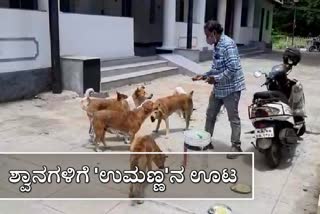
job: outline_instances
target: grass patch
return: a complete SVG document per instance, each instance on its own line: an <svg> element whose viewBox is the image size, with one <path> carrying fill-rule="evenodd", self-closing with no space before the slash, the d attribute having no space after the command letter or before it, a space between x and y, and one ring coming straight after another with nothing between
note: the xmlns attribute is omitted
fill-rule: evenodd
<svg viewBox="0 0 320 214"><path fill-rule="evenodd" d="M273 48L278 49L284 49L288 47L303 48L308 48L310 43L309 44L310 38L300 37L294 37L294 44L292 47L292 37L287 36L283 35L272 35L272 40Z"/></svg>

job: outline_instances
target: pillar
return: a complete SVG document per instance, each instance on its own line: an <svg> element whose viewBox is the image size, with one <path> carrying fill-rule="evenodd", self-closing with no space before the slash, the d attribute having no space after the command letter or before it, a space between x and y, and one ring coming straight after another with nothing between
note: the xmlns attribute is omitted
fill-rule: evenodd
<svg viewBox="0 0 320 214"><path fill-rule="evenodd" d="M218 3L218 16L217 20L218 19L217 21L224 27L225 26L226 14L227 4L227 0L219 0ZM237 1L239 0L235 0Z"/></svg>
<svg viewBox="0 0 320 214"><path fill-rule="evenodd" d="M242 7L242 0L235 0L234 14L234 18L233 35L234 39L237 44L240 38L241 23Z"/></svg>
<svg viewBox="0 0 320 214"><path fill-rule="evenodd" d="M187 32L187 49L191 49L192 48L192 44L193 28L193 17L194 1L192 0L188 0L188 15Z"/></svg>
<svg viewBox="0 0 320 214"><path fill-rule="evenodd" d="M58 94L62 93L62 76L60 64L60 49L59 28L59 2L56 1L58 0L48 0L49 21L50 35L51 60L52 68L52 89L53 93Z"/></svg>
<svg viewBox="0 0 320 214"><path fill-rule="evenodd" d="M249 0L248 16L248 27L251 27L252 28L254 24L255 7L256 6L255 4L256 0Z"/></svg>
<svg viewBox="0 0 320 214"><path fill-rule="evenodd" d="M176 34L176 30L175 32L176 24L176 1L174 0L164 0L164 4L163 23L163 44L162 49L167 49L171 50L175 48L176 46L176 40L175 42Z"/></svg>
<svg viewBox="0 0 320 214"><path fill-rule="evenodd" d="M206 0L197 0L193 3L195 3L195 9L194 7L195 14L195 18L194 16L195 23L199 23L201 27L200 30L200 32L198 32L198 48L201 50L206 46L205 41L206 43L203 27L205 23L206 4Z"/></svg>

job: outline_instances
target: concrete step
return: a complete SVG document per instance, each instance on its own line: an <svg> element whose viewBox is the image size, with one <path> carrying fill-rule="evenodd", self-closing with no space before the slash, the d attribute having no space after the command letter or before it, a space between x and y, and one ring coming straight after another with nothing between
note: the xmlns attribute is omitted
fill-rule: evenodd
<svg viewBox="0 0 320 214"><path fill-rule="evenodd" d="M140 62L136 63L128 64L114 66L104 67L101 68L101 77L109 77L121 74L125 74L142 70L146 70L158 68L167 66L168 64L168 62L164 60L156 60L152 61Z"/></svg>
<svg viewBox="0 0 320 214"><path fill-rule="evenodd" d="M120 87L126 85L135 84L153 80L157 78L178 74L179 69L176 67L159 67L161 68L156 68L152 69L139 71L135 72L108 77L105 77L101 79L101 91L105 91L112 88Z"/></svg>
<svg viewBox="0 0 320 214"><path fill-rule="evenodd" d="M120 65L136 63L140 62L153 61L158 59L158 56L138 57L140 56L132 56L128 57L121 58L109 59L101 59L101 67L107 67Z"/></svg>
<svg viewBox="0 0 320 214"><path fill-rule="evenodd" d="M244 47L239 47L238 49L239 53L253 52L254 51L261 50L259 47L255 46L242 46Z"/></svg>
<svg viewBox="0 0 320 214"><path fill-rule="evenodd" d="M256 49L258 50L246 52L242 53L240 53L240 57L242 58L255 56L260 55L266 53L264 50Z"/></svg>

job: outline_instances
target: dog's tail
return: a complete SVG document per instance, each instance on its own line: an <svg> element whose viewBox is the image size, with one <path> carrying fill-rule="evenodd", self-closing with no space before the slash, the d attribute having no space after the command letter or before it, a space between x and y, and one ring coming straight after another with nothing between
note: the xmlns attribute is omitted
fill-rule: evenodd
<svg viewBox="0 0 320 214"><path fill-rule="evenodd" d="M85 111L87 111L87 109L89 105L91 100L90 101L90 96L94 93L94 89L92 88L88 88L90 89L87 89L85 93L83 98L81 100L81 108Z"/></svg>
<svg viewBox="0 0 320 214"><path fill-rule="evenodd" d="M181 87L176 87L175 89L175 93L178 94L187 94L185 90Z"/></svg>
<svg viewBox="0 0 320 214"><path fill-rule="evenodd" d="M95 92L93 88L90 88L86 90L84 97L89 97Z"/></svg>

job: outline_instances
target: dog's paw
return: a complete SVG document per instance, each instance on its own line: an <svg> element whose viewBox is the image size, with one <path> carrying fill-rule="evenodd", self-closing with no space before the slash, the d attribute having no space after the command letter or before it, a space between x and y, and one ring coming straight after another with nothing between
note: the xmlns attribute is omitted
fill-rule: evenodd
<svg viewBox="0 0 320 214"><path fill-rule="evenodd" d="M100 148L95 148L94 151L97 152L102 152L102 149Z"/></svg>
<svg viewBox="0 0 320 214"><path fill-rule="evenodd" d="M153 130L154 133L158 133L160 131L158 130Z"/></svg>

